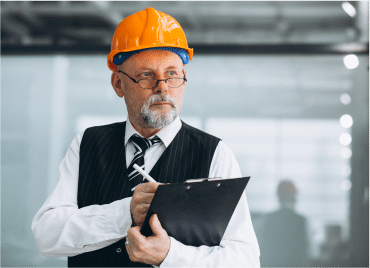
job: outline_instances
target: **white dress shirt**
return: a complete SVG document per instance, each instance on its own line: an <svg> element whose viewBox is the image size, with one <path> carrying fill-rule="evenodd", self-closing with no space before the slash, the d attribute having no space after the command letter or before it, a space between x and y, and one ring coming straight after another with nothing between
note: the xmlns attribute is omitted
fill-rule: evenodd
<svg viewBox="0 0 370 268"><path fill-rule="evenodd" d="M80 144L83 136L83 132L75 137L60 166L60 177L56 187L35 216L32 223L32 229L39 251L45 256L51 257L74 256L86 252L97 250L112 244L127 236L127 232L132 224L130 209L131 196L105 205L92 205L78 209L77 200ZM209 267L259 267L259 248L251 220L246 195L243 194L232 216L219 246L210 247L206 246L195 247L185 245L170 236L171 243L169 252L160 267L192 267L196 266ZM220 141L213 156L210 168L209 177L236 178L242 176L237 162L232 152L224 142ZM182 126L178 116L171 124L163 128L156 134L163 142L150 147L145 153L145 170L149 173L161 155L170 144ZM133 134L138 133L127 118L125 137L126 157L126 165L129 166L135 152L134 147L129 139Z"/></svg>

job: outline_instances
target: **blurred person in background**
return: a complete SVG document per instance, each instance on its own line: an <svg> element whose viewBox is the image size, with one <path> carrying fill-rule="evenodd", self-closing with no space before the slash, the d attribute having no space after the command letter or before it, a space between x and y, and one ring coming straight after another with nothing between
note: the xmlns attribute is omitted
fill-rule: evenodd
<svg viewBox="0 0 370 268"><path fill-rule="evenodd" d="M261 236L259 240L261 253L261 266L268 267L303 267L308 265L308 245L306 219L294 211L296 203L297 190L294 184L289 180L282 180L279 184L277 190L278 200L279 198L280 209L271 213L266 215L261 231Z"/></svg>
<svg viewBox="0 0 370 268"><path fill-rule="evenodd" d="M231 150L219 139L185 124L178 116L183 103L183 96L187 80L185 66L192 58L193 50L189 48L182 28L174 18L152 8L147 8L124 19L117 27L112 39L111 51L108 57L108 66L112 72L111 83L117 95L125 100L128 113L127 121L103 126L88 128L74 139L60 167L60 178L55 189L34 217L32 229L39 251L47 257L67 256L69 267L86 266L90 267L158 266L164 267L183 266L231 267L235 266L259 267L259 248L252 224L245 194L240 199L219 246L210 247L206 246L194 247L183 244L168 236L155 214L149 221L154 234L148 237L142 236L140 230L146 214L159 183L179 182L194 178L212 177L233 178L241 177L240 169ZM144 178L132 168L135 163L142 167L159 182L144 182Z"/></svg>
<svg viewBox="0 0 370 268"><path fill-rule="evenodd" d="M321 250L319 258L311 262L311 266L315 266L328 267L328 266L335 267L346 267L355 266L352 264L356 262L350 260L350 250L349 243L344 240L342 236L342 227L339 225L330 224L325 226L325 240L320 246L320 250Z"/></svg>

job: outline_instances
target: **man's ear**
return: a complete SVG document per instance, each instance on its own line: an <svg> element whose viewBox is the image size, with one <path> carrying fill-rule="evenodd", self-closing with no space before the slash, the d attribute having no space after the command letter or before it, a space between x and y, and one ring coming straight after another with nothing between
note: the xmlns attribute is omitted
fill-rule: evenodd
<svg viewBox="0 0 370 268"><path fill-rule="evenodd" d="M113 88L118 96L121 98L124 96L123 88L122 82L117 72L113 72L111 78L111 83Z"/></svg>

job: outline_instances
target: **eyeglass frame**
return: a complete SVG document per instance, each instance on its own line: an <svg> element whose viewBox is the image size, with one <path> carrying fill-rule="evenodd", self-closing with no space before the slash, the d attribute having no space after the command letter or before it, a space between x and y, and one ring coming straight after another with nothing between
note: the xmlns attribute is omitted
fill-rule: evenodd
<svg viewBox="0 0 370 268"><path fill-rule="evenodd" d="M146 79L135 80L135 79L131 77L127 74L124 72L120 70L117 71L120 72L124 74L133 81L133 82L138 84L142 89L152 89L158 86L158 85L160 81L164 81L168 87L173 88L177 88L184 84L184 82L187 82L187 78L185 76L184 70L182 70L184 76L185 77L181 78L174 77L161 80L152 78ZM156 85L150 88L144 88L141 86L140 86L139 82L143 80L156 80ZM167 80L169 80L170 79L181 79L184 81L180 85L176 87L172 87L167 84Z"/></svg>

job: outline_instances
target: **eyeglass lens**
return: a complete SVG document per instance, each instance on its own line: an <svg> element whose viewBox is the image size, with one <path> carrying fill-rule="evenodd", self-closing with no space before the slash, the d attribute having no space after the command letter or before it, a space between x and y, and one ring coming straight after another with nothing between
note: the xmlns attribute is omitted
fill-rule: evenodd
<svg viewBox="0 0 370 268"><path fill-rule="evenodd" d="M159 82L158 80L154 79L144 79L139 81L139 86L143 88L152 88L156 87ZM165 80L161 80L159 81L164 81L166 82L168 87L170 87L175 88L180 86L184 83L184 79L182 78L170 78Z"/></svg>

